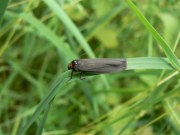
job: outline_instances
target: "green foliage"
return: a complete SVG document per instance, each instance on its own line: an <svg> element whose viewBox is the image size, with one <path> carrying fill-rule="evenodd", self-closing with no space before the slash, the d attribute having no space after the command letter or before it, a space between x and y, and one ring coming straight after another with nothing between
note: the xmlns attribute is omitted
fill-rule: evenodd
<svg viewBox="0 0 180 135"><path fill-rule="evenodd" d="M0 24L1 26L1 22L3 18L5 10L6 10L9 0L1 0L0 9Z"/></svg>
<svg viewBox="0 0 180 135"><path fill-rule="evenodd" d="M167 56L172 63L172 65L180 71L180 63L179 63L177 58L174 54L172 50L168 44L166 42L160 35L153 27L143 15L136 7L131 1L132 0L127 0L128 5L130 6L137 15L138 17L145 26L149 31L152 35L157 41L160 45Z"/></svg>
<svg viewBox="0 0 180 135"><path fill-rule="evenodd" d="M45 0L34 0L30 1L10 1L7 7L8 0L4 2L1 6L0 18L2 21L0 33L0 134L5 135L41 134L46 135L75 134L106 134L110 135L119 134L152 134L180 134L179 89L180 91L179 60L180 55L179 40L179 2L175 0L160 0L162 1L150 0L142 1L134 0L133 3L129 0L124 1L114 0L99 1L95 0L88 1L78 0L63 0L59 1ZM81 58L96 58L127 58L127 70L119 73L103 75L88 76L83 80L79 80L79 73L75 73L72 80L70 77L71 72L67 70L67 65L71 60Z"/></svg>

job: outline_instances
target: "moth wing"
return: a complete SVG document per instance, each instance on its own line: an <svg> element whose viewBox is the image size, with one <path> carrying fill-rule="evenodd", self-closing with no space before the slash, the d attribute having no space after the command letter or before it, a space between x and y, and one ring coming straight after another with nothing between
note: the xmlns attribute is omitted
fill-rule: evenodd
<svg viewBox="0 0 180 135"><path fill-rule="evenodd" d="M109 73L113 72L120 71L124 70L126 67L126 63L125 59L82 59L80 60L79 61L78 70L82 72L90 73L94 74Z"/></svg>

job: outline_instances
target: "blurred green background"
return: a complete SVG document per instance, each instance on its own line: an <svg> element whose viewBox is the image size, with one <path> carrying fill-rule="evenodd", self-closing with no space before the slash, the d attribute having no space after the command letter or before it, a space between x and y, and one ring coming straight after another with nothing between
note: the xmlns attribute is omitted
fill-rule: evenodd
<svg viewBox="0 0 180 135"><path fill-rule="evenodd" d="M39 104L47 94L55 79L65 73L68 63L74 59L83 58L122 58L145 57L165 57L164 53L152 36L139 20L133 11L128 5L126 0L50 0L11 0L8 5L1 21L0 34L0 135L14 135L19 134ZM92 135L96 134L109 135L123 134L152 135L171 135L180 134L180 97L180 77L175 71L149 70L131 70L107 75L88 77L84 80L75 79L58 90L54 99L46 109L41 112L25 134L41 134L41 129L43 135L58 135L63 134ZM176 0L134 0L133 2L170 46L178 58L180 57L180 48L178 44L180 25L180 1Z"/></svg>

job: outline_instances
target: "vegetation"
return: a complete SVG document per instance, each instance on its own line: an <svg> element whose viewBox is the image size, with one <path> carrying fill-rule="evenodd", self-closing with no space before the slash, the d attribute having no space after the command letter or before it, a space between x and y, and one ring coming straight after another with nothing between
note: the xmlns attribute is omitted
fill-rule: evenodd
<svg viewBox="0 0 180 135"><path fill-rule="evenodd" d="M179 31L180 12L179 11L180 2L177 0L146 0L142 1L134 0L125 0L121 1L117 0L92 0L88 1L84 0L63 0L59 1L49 0L13 0L9 2L8 0L2 0L0 7L0 97L0 135L31 135L35 134L40 135L59 135L63 134L90 135L98 134L107 135L118 135L146 134L153 135L157 134L166 135L176 135L180 134L180 103L179 99L180 81L180 77L179 73L180 69L180 48L178 45L180 36ZM91 76L87 76L84 80L79 80L79 73L76 73L70 81L71 71L67 71L67 66L72 60L80 58L126 58L127 62L127 70L120 72L111 74Z"/></svg>

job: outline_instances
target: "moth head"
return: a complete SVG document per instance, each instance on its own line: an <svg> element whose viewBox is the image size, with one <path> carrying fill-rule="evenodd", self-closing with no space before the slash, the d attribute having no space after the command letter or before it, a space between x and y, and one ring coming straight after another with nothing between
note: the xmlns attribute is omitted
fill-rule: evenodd
<svg viewBox="0 0 180 135"><path fill-rule="evenodd" d="M75 70L77 64L78 64L77 60L74 60L68 64L68 70Z"/></svg>

